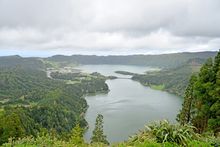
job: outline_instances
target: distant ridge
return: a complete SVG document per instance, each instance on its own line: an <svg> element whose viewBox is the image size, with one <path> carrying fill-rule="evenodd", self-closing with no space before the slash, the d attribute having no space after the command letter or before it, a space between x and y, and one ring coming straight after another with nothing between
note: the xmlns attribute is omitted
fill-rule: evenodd
<svg viewBox="0 0 220 147"><path fill-rule="evenodd" d="M174 53L170 54L152 55L111 55L107 56L87 55L74 55L70 56L60 55L56 55L48 58L46 59L50 61L61 62L71 63L86 64L115 64L130 65L151 66L163 67L165 68L176 67L185 63L190 59L199 58L205 61L205 60L209 58L213 58L217 53L217 51L206 51L204 52L192 52Z"/></svg>
<svg viewBox="0 0 220 147"><path fill-rule="evenodd" d="M151 55L111 55L107 56L87 55L73 55L69 56L63 55L55 55L51 57L46 58L34 57L30 57L24 58L18 55L8 56L4 56L0 57L0 66L6 65L7 64L13 66L19 65L22 63L24 63L31 68L36 67L33 65L38 64L42 64L40 60L39 59L55 62L61 62L64 64L68 65L69 63L80 64L110 64L117 65L115 64L126 65L151 66L165 68L174 68L184 64L187 62L191 62L188 60L194 60L192 59L199 60L202 64L206 59L211 58L213 58L217 53L217 51L206 51L204 52L191 52L173 53L169 54ZM43 68L43 65L41 65L41 68Z"/></svg>
<svg viewBox="0 0 220 147"><path fill-rule="evenodd" d="M69 57L72 56L93 56L102 57L117 56L156 56L167 55L182 54L197 54L202 53L200 54L208 53L213 54L211 53L217 54L218 51L202 51L200 52L184 52L170 53L154 54L139 54L123 55L88 55L84 54L86 55L80 54L64 55L61 54L53 55L50 57L63 56ZM48 58L50 58L49 56Z"/></svg>

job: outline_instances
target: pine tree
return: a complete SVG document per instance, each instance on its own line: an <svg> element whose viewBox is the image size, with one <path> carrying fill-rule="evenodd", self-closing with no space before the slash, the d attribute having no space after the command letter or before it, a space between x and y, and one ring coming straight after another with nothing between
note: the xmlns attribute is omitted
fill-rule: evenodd
<svg viewBox="0 0 220 147"><path fill-rule="evenodd" d="M214 67L213 68L215 73L217 73L219 71L220 67L220 49L219 51L215 58L214 63Z"/></svg>
<svg viewBox="0 0 220 147"><path fill-rule="evenodd" d="M70 142L76 145L82 145L84 143L83 134L83 130L80 126L78 122L75 127L74 127L71 132L71 136L70 140L71 138Z"/></svg>
<svg viewBox="0 0 220 147"><path fill-rule="evenodd" d="M95 143L99 142L100 143L109 144L109 141L108 143L106 135L104 135L103 126L103 116L100 114L99 113L96 119L95 128L93 131L93 133L91 139L91 143Z"/></svg>
<svg viewBox="0 0 220 147"><path fill-rule="evenodd" d="M206 63L201 67L197 82L195 84L195 97L196 99L194 104L194 108L195 112L193 116L192 117L192 124L196 127L198 132L201 133L208 128L208 121L210 117L210 108L212 104L213 94L214 84L215 78L215 74L213 70L213 62L211 58L209 59L208 59Z"/></svg>
<svg viewBox="0 0 220 147"><path fill-rule="evenodd" d="M178 121L182 124L190 123L196 127L198 132L201 133L206 130L213 130L215 134L220 131L220 52L219 51L216 57L215 56L214 64L212 58L208 59L206 63L202 66L199 73L197 77L193 76L191 78L188 86L185 92L184 102L183 105L182 109L178 115Z"/></svg>
<svg viewBox="0 0 220 147"><path fill-rule="evenodd" d="M216 135L218 131L219 133L220 131L220 51L219 51L216 57L215 56L213 71L214 69L215 74L214 87L213 93L212 91L213 97L211 102L210 113L210 118L208 122L208 124L209 128L213 130Z"/></svg>
<svg viewBox="0 0 220 147"><path fill-rule="evenodd" d="M185 124L189 123L191 121L192 105L194 98L194 84L196 80L196 76L194 75L193 75L190 80L189 83L189 84L186 89L184 98L184 102L182 106L182 108L179 114L178 113L178 117L180 124L184 125Z"/></svg>

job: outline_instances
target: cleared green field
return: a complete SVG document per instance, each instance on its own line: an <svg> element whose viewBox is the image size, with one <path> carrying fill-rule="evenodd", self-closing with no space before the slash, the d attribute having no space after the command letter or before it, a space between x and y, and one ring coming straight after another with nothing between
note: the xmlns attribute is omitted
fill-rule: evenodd
<svg viewBox="0 0 220 147"><path fill-rule="evenodd" d="M157 90L164 90L165 86L164 84L160 85L150 85L151 88Z"/></svg>

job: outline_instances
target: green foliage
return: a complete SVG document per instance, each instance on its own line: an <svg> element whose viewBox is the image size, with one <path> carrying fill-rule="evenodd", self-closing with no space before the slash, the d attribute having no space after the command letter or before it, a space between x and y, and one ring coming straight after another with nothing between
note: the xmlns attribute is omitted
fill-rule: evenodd
<svg viewBox="0 0 220 147"><path fill-rule="evenodd" d="M12 147L10 146L17 147L104 147L108 146L102 143L98 143L86 144L87 143L79 144L73 143L70 141L65 141L56 137L54 137L49 134L43 134L41 135L36 136L38 137L27 136L29 137L20 138L16 140L13 139L15 138L9 138L9 139L8 143L3 144L2 147Z"/></svg>
<svg viewBox="0 0 220 147"><path fill-rule="evenodd" d="M56 78L54 79L59 79L67 81L68 84L75 86L81 87L82 92L85 93L96 93L97 91L100 92L104 92L108 91L108 87L106 83L105 85L105 80L108 78L100 74L95 72L95 73L88 74L78 73L67 73L53 72L52 74L51 72L51 77Z"/></svg>
<svg viewBox="0 0 220 147"><path fill-rule="evenodd" d="M70 142L76 145L80 145L84 144L83 133L85 132L83 130L78 123L77 123L73 129L72 128Z"/></svg>
<svg viewBox="0 0 220 147"><path fill-rule="evenodd" d="M152 124L147 126L145 130L142 130L138 133L130 138L128 141L122 142L118 144L114 144L113 146L126 147L126 146L139 147L143 147L147 146L151 147L178 147L183 146L183 147L187 146L192 147L196 146L197 147L203 146L208 147L214 145L218 145L218 143L219 142L215 141L220 139L214 137L209 139L210 135L206 136L202 136L195 133L194 131L194 127L189 125L171 124L167 121L160 121L162 122Z"/></svg>
<svg viewBox="0 0 220 147"><path fill-rule="evenodd" d="M23 58L17 55L13 56L10 56L0 57L0 68L6 68L4 67L11 68L22 68L32 70L36 70L36 69L40 70L45 69L45 66L42 61L38 58Z"/></svg>
<svg viewBox="0 0 220 147"><path fill-rule="evenodd" d="M157 90L164 90L165 86L164 84L162 85L150 85L151 88Z"/></svg>
<svg viewBox="0 0 220 147"><path fill-rule="evenodd" d="M24 137L25 133L25 129L19 117L16 113L10 113L9 115L5 115L1 118L0 125L0 144L1 144L7 141L9 137L12 137L16 139L19 137Z"/></svg>
<svg viewBox="0 0 220 147"><path fill-rule="evenodd" d="M183 126L178 124L171 124L166 121L161 121L163 122L153 124L145 127L147 128L141 131L137 134L133 136L128 140L124 142L115 143L110 145L99 142L94 142L89 144L85 143L82 143L80 137L75 137L81 134L82 129L78 125L73 129L74 137L71 137L67 140L60 139L56 137L53 133L47 134L49 133L41 133L35 137L30 137L32 136L16 139L10 138L8 143L3 144L3 147L9 147L13 146L18 147L24 146L33 147L43 146L54 147L70 147L74 146L93 147L104 147L108 146L119 147L128 147L126 146L135 147L183 147L187 146L192 147L198 147L202 146L206 147L217 146L219 145L219 138L210 135L210 134L202 136L198 135L193 132L192 126L187 125ZM71 140L74 138L74 141Z"/></svg>
<svg viewBox="0 0 220 147"><path fill-rule="evenodd" d="M213 145L211 143L203 142L195 140L196 141L193 141L189 142L188 146L191 147L212 147Z"/></svg>
<svg viewBox="0 0 220 147"><path fill-rule="evenodd" d="M84 75L85 79L81 79L81 83L71 84L66 84L66 81L62 79L52 79L47 77L43 63L39 60L30 58L25 60L20 57L13 57L13 60L6 58L0 58L1 61L0 66L0 115L0 125L0 135L1 139L0 144L1 144L7 141L9 137L14 137L16 138L31 135L36 136L40 129L44 128L49 131L54 130L59 134L65 134L70 132L77 119L81 126L84 127L88 124L83 117L88 106L84 97L85 94L94 93L100 91L108 91L108 87L105 83L105 78L99 74L100 75ZM65 75L60 75L67 79L72 75ZM80 79L80 76L74 76L74 78ZM11 121L13 115L16 121ZM16 135L15 129L18 130Z"/></svg>
<svg viewBox="0 0 220 147"><path fill-rule="evenodd" d="M83 134L82 128L87 125L84 118L84 114L88 106L83 96L90 93L108 91L108 87L105 83L106 77L96 73L91 74L73 73L52 73L53 79L47 77L45 71L47 67L56 67L73 63L87 63L94 64L98 63L117 64L149 65L162 67L178 67L172 70L165 70L158 72L154 72L143 75L134 75L132 79L137 80L146 85L164 85L164 90L175 93L179 95L183 95L183 91L187 87L185 94L185 101L179 119L182 120L181 124L190 123L194 125L200 133L208 130L217 136L220 130L220 52L215 58L214 63L210 58L201 69L199 75L193 80L191 79L188 88L187 85L191 74L199 69L203 60L214 55L216 53L197 53L195 54L185 53L170 55L146 56L137 55L125 57L121 56L108 57L86 56L73 56L69 57L57 56L43 60L36 58L22 58L18 56L0 57L0 140L0 144L6 143L2 146L49 146L53 147L88 146L108 146L108 142L103 132L103 116L99 115L96 120L96 126L92 138L92 144L83 143L82 133ZM193 132L193 127L186 125L172 125L165 121L158 124L149 125L147 130L141 132L127 141L127 142L116 144L116 146L187 146L204 146L219 145L219 138L207 136L201 137ZM77 121L79 121L79 125L73 126ZM58 61L54 66L53 60ZM188 60L187 64L182 64ZM72 134L67 136L72 130ZM201 57L201 59L196 58Z"/></svg>
<svg viewBox="0 0 220 147"><path fill-rule="evenodd" d="M198 132L202 133L205 131L212 131L217 135L218 132L220 132L220 81L219 83L220 75L220 59L219 61L220 55L220 51L215 58L214 63L212 59L208 59L207 61L202 67L197 77L192 77L192 79L186 91L184 101L183 107L180 113L179 118L181 124L187 123L191 123L196 127Z"/></svg>
<svg viewBox="0 0 220 147"><path fill-rule="evenodd" d="M171 143L165 142L167 143L159 143L155 141L147 140L142 141L144 142L138 142L138 141L133 143L129 142L130 143L125 142L127 143L120 143L116 145L114 146L116 147L128 147L126 146L133 147L178 147L178 145Z"/></svg>
<svg viewBox="0 0 220 147"><path fill-rule="evenodd" d="M192 126L187 125L181 126L177 124L175 125L169 124L169 122L167 121L162 121L158 124L155 124L157 123L148 126L153 135L155 135L157 141L162 143L167 142L171 142L183 145L187 145L187 141L191 140L196 139L197 135L195 134Z"/></svg>
<svg viewBox="0 0 220 147"><path fill-rule="evenodd" d="M70 145L70 143L60 140L55 137L52 136L48 134L43 134L36 137L37 138L30 136L22 138L18 138L20 139L14 141L14 139L12 138L9 139L9 142L2 145L4 147L9 147L13 146L18 147L25 147L23 146L32 147L44 146L49 147L69 147L74 145Z"/></svg>
<svg viewBox="0 0 220 147"><path fill-rule="evenodd" d="M195 59L189 61L183 65L172 69L166 70L168 69L164 69L160 71L149 72L145 74L137 74L133 75L132 79L138 81L142 84L146 86L149 86L158 90L164 90L182 97L184 96L185 90L189 82L190 78L190 77L193 73L197 73L201 65L199 61L196 61L199 59Z"/></svg>
<svg viewBox="0 0 220 147"><path fill-rule="evenodd" d="M107 138L104 134L103 127L103 116L100 114L99 113L96 119L95 128L93 131L93 133L91 139L91 143L97 143L95 142L100 143L109 144L108 140L107 142Z"/></svg>
<svg viewBox="0 0 220 147"><path fill-rule="evenodd" d="M194 75L192 75L191 80L190 78L189 84L186 89L184 97L184 103L182 104L182 108L180 112L177 117L177 119L180 123L181 124L183 125L189 123L191 119L192 110L191 109L193 103L194 91L194 85L197 77Z"/></svg>

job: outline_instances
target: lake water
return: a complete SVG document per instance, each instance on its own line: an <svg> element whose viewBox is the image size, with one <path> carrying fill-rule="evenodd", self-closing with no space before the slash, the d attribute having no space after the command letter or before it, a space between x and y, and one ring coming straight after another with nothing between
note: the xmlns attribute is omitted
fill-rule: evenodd
<svg viewBox="0 0 220 147"><path fill-rule="evenodd" d="M116 142L126 140L130 136L135 133L140 129L144 128L147 123L157 120L167 119L174 123L177 114L181 106L183 100L179 97L162 91L154 90L148 87L143 86L139 83L130 79L117 79L113 80L107 80L106 83L108 84L110 91L108 94L99 94L95 96L87 96L86 99L89 106L85 118L89 124L89 130L85 133L84 138L88 141L90 140L96 117L100 112L104 117L104 131L107 136L107 139L111 142ZM112 75L122 77L127 77L129 76L120 75L113 72L119 70L120 70L138 73L143 73L150 70L156 70L154 68L139 66L112 65L111 65L86 65L78 67L85 72L98 72L104 75Z"/></svg>

